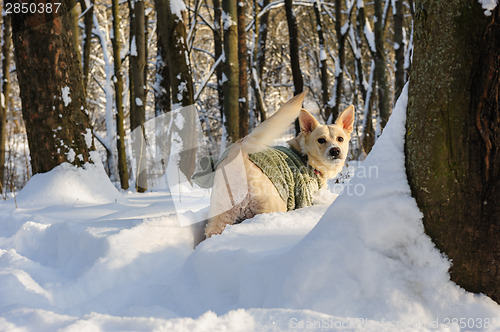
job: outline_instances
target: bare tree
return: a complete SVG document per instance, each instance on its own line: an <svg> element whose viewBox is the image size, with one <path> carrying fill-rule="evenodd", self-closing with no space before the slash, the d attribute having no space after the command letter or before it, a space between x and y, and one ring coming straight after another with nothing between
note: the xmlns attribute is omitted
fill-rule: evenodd
<svg viewBox="0 0 500 332"><path fill-rule="evenodd" d="M238 54L238 40L237 17L237 0L222 0L222 14L224 50L223 73L223 94L224 125L226 132L226 138L227 142L234 142L240 137L239 132L239 77Z"/></svg>
<svg viewBox="0 0 500 332"><path fill-rule="evenodd" d="M119 11L119 0L112 0L112 14L113 22L112 26L113 32L111 40L113 49L114 79L115 95L115 106L117 138L118 169L121 187L123 189L128 189L129 185L128 181L129 179L125 146L124 110L123 103L123 94L124 90L123 85L123 76L122 61L120 53L122 45L122 36L120 26L121 19Z"/></svg>
<svg viewBox="0 0 500 332"><path fill-rule="evenodd" d="M239 1L237 10L238 22L238 51L239 73L239 138L243 137L247 135L249 130L249 114L248 91L248 50L246 41L245 10L245 4L243 1Z"/></svg>
<svg viewBox="0 0 500 332"><path fill-rule="evenodd" d="M146 64L145 47L146 49L145 38L145 23L144 2L139 0L129 0L130 16L130 58L129 74L130 106L130 118L131 130L141 127L143 131L143 125L145 121L145 107L146 99L144 69ZM144 170L136 175L136 188L138 192L143 192L147 190L147 171ZM138 158L135 166L137 170L141 169L142 158ZM134 155L141 155L141 153L137 153ZM142 144L137 145L142 146Z"/></svg>

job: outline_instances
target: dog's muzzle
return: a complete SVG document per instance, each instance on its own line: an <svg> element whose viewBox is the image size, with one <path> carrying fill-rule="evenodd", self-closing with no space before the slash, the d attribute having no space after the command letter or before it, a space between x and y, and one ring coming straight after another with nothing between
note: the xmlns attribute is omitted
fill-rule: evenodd
<svg viewBox="0 0 500 332"><path fill-rule="evenodd" d="M340 148L337 147L333 147L328 150L328 156L332 159L339 159L341 154L341 152Z"/></svg>

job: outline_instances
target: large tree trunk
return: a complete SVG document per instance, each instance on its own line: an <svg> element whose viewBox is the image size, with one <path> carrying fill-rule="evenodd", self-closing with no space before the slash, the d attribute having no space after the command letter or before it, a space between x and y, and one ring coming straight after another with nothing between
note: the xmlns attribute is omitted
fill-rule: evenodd
<svg viewBox="0 0 500 332"><path fill-rule="evenodd" d="M225 59L223 63L223 90L224 96L223 100L224 118L224 124L227 136L226 138L227 142L235 142L239 137L239 77L238 54L238 41L237 18L237 0L222 0L224 41L224 51Z"/></svg>
<svg viewBox="0 0 500 332"><path fill-rule="evenodd" d="M249 118L248 87L248 59L245 27L245 4L243 1L239 1L237 10L238 20L238 50L239 72L239 138L243 137L247 135L249 130Z"/></svg>
<svg viewBox="0 0 500 332"><path fill-rule="evenodd" d="M23 116L26 126L33 173L46 172L65 161L79 166L90 160L89 152L94 148L86 106L81 67L74 43L70 8L63 1L57 13L33 14L16 14L12 16L12 23L16 65L22 103ZM56 7L56 1L46 1L46 3ZM14 0L9 0L8 3L14 3Z"/></svg>
<svg viewBox="0 0 500 332"><path fill-rule="evenodd" d="M451 279L467 290L477 293L483 293L500 303L500 171L500 141L499 84L500 60L498 51L500 47L500 18L498 6L491 16L485 16L477 0L460 0L449 2L425 0L417 0L416 4L415 21L414 50L407 116L407 128L405 152L407 173L412 192L424 216L423 220L426 232L433 240L438 248L452 260Z"/></svg>
<svg viewBox="0 0 500 332"><path fill-rule="evenodd" d="M145 85L144 68L146 64L145 53L145 25L144 2L135 0L129 0L130 16L130 40L131 46L129 75L130 87L130 121L131 131L137 128L141 127L144 135L145 109ZM136 191L143 192L147 190L147 170L139 171L144 165L140 164L145 161L140 157L136 161ZM137 156L142 156L142 152L138 151L133 155ZM137 147L142 147L144 142L133 145Z"/></svg>
<svg viewBox="0 0 500 332"><path fill-rule="evenodd" d="M5 165L6 141L7 112L10 96L10 70L11 48L11 17L4 14L2 22L2 41L1 54L0 56L2 60L1 62L0 101L0 194L4 189Z"/></svg>
<svg viewBox="0 0 500 332"><path fill-rule="evenodd" d="M120 54L122 44L120 24L121 20L119 13L119 0L112 0L113 31L112 40L114 64L114 71L115 101L116 117L117 139L118 166L121 188L124 189L128 189L129 185L128 181L129 179L126 154L125 143L124 113L123 100L123 83L122 62Z"/></svg>

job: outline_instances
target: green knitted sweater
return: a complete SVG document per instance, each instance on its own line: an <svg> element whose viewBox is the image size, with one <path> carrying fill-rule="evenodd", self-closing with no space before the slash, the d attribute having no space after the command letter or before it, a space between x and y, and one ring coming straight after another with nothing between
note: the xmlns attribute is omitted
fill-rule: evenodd
<svg viewBox="0 0 500 332"><path fill-rule="evenodd" d="M321 188L321 181L315 173L313 168L306 164L302 159L298 152L293 149L280 146L276 146L258 153L250 154L249 159L262 170L265 175L269 178L276 188L281 197L287 203L287 211L312 205L313 201L313 194Z"/></svg>
<svg viewBox="0 0 500 332"><path fill-rule="evenodd" d="M276 188L280 196L287 205L287 211L312 205L313 201L313 194L321 188L321 181L315 173L313 168L304 162L298 152L290 148L279 146L275 146L261 152L249 154L249 158L271 181ZM205 157L200 160L200 164L203 170L193 175L192 180L202 187L210 187L213 183L213 178L216 166L223 160L226 153L224 153L220 159L214 163L210 157Z"/></svg>

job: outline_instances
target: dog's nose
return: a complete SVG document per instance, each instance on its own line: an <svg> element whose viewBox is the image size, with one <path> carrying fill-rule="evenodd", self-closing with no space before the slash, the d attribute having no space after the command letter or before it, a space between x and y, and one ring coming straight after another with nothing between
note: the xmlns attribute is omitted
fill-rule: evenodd
<svg viewBox="0 0 500 332"><path fill-rule="evenodd" d="M338 147L334 147L329 150L329 152L330 156L334 157L338 157L340 153L340 149Z"/></svg>

